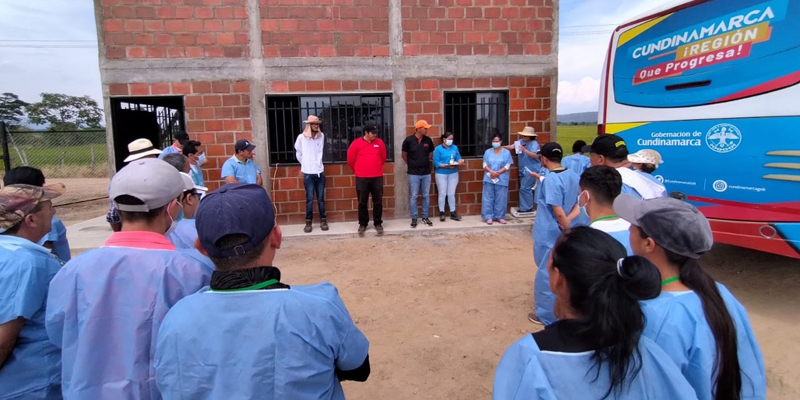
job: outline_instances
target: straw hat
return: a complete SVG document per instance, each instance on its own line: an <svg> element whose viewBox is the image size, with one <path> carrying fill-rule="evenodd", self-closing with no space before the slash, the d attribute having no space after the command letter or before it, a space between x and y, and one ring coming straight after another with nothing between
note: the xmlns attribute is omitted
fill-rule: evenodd
<svg viewBox="0 0 800 400"><path fill-rule="evenodd" d="M660 153L654 150L647 149L643 149L636 152L627 156L628 161L632 163L641 164L651 164L656 167L663 163Z"/></svg>
<svg viewBox="0 0 800 400"><path fill-rule="evenodd" d="M150 155L157 155L161 154L161 150L155 148L150 140L141 138L143 139L137 139L132 142L128 144L129 156L122 161L126 162L130 162L144 157Z"/></svg>
<svg viewBox="0 0 800 400"><path fill-rule="evenodd" d="M538 135L533 127L527 126L521 132L517 132L518 135L529 137L537 137Z"/></svg>
<svg viewBox="0 0 800 400"><path fill-rule="evenodd" d="M314 115L309 115L307 120L303 121L304 123L309 124L321 124L322 122L323 121L316 116Z"/></svg>

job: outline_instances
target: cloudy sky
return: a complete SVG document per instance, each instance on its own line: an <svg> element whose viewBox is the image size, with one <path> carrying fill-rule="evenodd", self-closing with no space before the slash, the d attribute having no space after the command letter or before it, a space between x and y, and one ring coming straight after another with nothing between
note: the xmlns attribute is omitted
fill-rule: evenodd
<svg viewBox="0 0 800 400"><path fill-rule="evenodd" d="M58 92L73 95L87 95L102 101L96 49L96 30L92 0L0 0L0 92L12 92L29 102L38 101L40 92ZM560 42L558 110L560 114L596 110L601 70L611 31L615 25L665 2L664 0L560 0L561 38Z"/></svg>

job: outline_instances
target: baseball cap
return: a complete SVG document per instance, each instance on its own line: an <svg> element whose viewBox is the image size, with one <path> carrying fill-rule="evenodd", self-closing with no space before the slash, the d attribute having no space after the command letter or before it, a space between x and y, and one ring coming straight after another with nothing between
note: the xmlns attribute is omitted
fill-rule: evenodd
<svg viewBox="0 0 800 400"><path fill-rule="evenodd" d="M258 185L237 183L225 185L205 196L201 202L195 218L199 240L203 248L210 257L221 258L244 254L262 243L275 226L275 216L271 200L265 189ZM218 247L220 239L230 234L239 234L248 236L247 242L230 249L222 249Z"/></svg>
<svg viewBox="0 0 800 400"><path fill-rule="evenodd" d="M657 169L657 166L663 163L660 153L654 150L644 149L636 152L627 156L627 160L632 163L643 164L653 164Z"/></svg>
<svg viewBox="0 0 800 400"><path fill-rule="evenodd" d="M110 187L109 194L115 206L118 210L130 212L148 212L166 205L183 193L185 185L179 171L167 162L157 159L141 159L133 162L124 167L112 178ZM128 195L140 200L143 204L132 205L120 204L115 199L122 195Z"/></svg>
<svg viewBox="0 0 800 400"><path fill-rule="evenodd" d="M195 188L194 182L192 178L189 174L182 172L178 172L181 176L183 185L183 191L185 191L194 190Z"/></svg>
<svg viewBox="0 0 800 400"><path fill-rule="evenodd" d="M595 153L606 157L613 156L619 156L623 158L627 157L627 147L623 139L616 135L612 134L605 134L607 135L602 135L595 138L591 145L591 153ZM625 148L624 154L618 149Z"/></svg>
<svg viewBox="0 0 800 400"><path fill-rule="evenodd" d="M145 157L149 155L157 155L161 154L161 150L155 148L150 140L141 138L143 139L137 139L133 141L128 144L129 156L122 161L129 162Z"/></svg>
<svg viewBox="0 0 800 400"><path fill-rule="evenodd" d="M236 151L247 150L251 151L257 147L248 141L249 140L243 139L239 139L235 144L235 149Z"/></svg>
<svg viewBox="0 0 800 400"><path fill-rule="evenodd" d="M640 228L660 246L674 253L690 258L697 259L704 253L710 250L714 242L710 224L704 215L692 205L687 202L669 197L664 197L645 200L640 200L632 196L624 194L617 197L613 204L614 211L623 219Z"/></svg>
<svg viewBox="0 0 800 400"><path fill-rule="evenodd" d="M178 140L180 142L187 141L189 140L189 136L187 132L183 131L178 131L173 135L173 139L176 140Z"/></svg>
<svg viewBox="0 0 800 400"><path fill-rule="evenodd" d="M4 232L20 223L39 203L57 198L65 192L65 187L62 183L46 185L42 187L23 184L16 184L6 186L0 190L0 233Z"/></svg>
<svg viewBox="0 0 800 400"><path fill-rule="evenodd" d="M543 145L538 153L547 158L563 158L563 150L560 144L554 142L550 142Z"/></svg>
<svg viewBox="0 0 800 400"><path fill-rule="evenodd" d="M363 128L363 132L368 132L377 134L378 132L377 126L373 123L366 123Z"/></svg>
<svg viewBox="0 0 800 400"><path fill-rule="evenodd" d="M424 128L431 128L431 125L426 122L428 121L422 120L418 120L415 125L415 129Z"/></svg>

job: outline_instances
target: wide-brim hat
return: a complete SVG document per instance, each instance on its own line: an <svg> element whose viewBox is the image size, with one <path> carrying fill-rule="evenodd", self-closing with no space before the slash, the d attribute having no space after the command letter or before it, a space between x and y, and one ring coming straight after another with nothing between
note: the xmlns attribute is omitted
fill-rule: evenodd
<svg viewBox="0 0 800 400"><path fill-rule="evenodd" d="M538 135L533 127L527 126L520 132L517 132L518 135L529 137L537 137Z"/></svg>
<svg viewBox="0 0 800 400"><path fill-rule="evenodd" d="M660 153L654 150L643 149L636 152L627 156L628 161L632 163L641 164L651 164L656 167L663 163Z"/></svg>
<svg viewBox="0 0 800 400"><path fill-rule="evenodd" d="M322 122L322 120L316 116L314 115L309 115L307 119L303 121L304 123L309 124L321 124Z"/></svg>
<svg viewBox="0 0 800 400"><path fill-rule="evenodd" d="M147 139L137 139L128 144L129 156L123 160L125 163L137 160L150 155L160 155L162 151L154 147L151 141Z"/></svg>

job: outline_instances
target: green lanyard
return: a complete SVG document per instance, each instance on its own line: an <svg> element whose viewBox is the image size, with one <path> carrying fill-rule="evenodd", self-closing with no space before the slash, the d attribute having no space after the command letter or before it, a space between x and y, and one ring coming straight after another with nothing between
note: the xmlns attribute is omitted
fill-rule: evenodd
<svg viewBox="0 0 800 400"><path fill-rule="evenodd" d="M211 292L237 292L244 291L257 290L262 289L268 286L278 283L279 281L275 279L271 279L266 281L250 286L242 288L232 289L226 289L208 290Z"/></svg>
<svg viewBox="0 0 800 400"><path fill-rule="evenodd" d="M679 280L681 278L678 276L673 276L673 277L666 279L662 281L662 286L666 286L668 284Z"/></svg>
<svg viewBox="0 0 800 400"><path fill-rule="evenodd" d="M596 219L592 220L590 224L592 224L599 221L606 220L616 219L620 217L619 216L615 214L616 215L612 215L600 217Z"/></svg>

